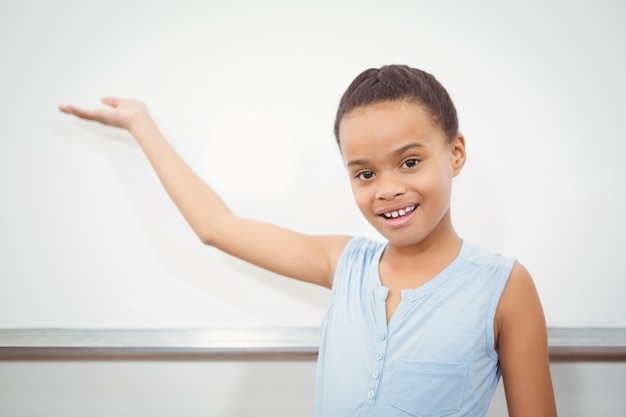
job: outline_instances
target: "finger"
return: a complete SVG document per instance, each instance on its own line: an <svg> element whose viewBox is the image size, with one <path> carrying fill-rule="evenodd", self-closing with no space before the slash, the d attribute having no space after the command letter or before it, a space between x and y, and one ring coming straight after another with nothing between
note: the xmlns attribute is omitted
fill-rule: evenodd
<svg viewBox="0 0 626 417"><path fill-rule="evenodd" d="M59 105L58 107L60 111L66 113L74 115L77 115L78 112L79 114L82 110L72 105Z"/></svg>
<svg viewBox="0 0 626 417"><path fill-rule="evenodd" d="M90 111L82 109L72 105L60 105L59 110L65 113L71 114L83 119L90 120L95 120L99 121L102 120L102 112L98 110L94 111Z"/></svg>
<svg viewBox="0 0 626 417"><path fill-rule="evenodd" d="M112 107L116 107L119 105L120 101L120 99L115 97L103 97L101 100L101 102L107 105Z"/></svg>

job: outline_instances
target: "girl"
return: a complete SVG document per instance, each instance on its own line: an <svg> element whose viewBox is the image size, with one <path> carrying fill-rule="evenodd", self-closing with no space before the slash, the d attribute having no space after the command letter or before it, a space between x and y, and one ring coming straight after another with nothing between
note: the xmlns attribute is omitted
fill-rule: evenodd
<svg viewBox="0 0 626 417"><path fill-rule="evenodd" d="M450 215L451 180L462 171L466 158L465 139L459 132L456 110L446 91L431 74L407 66L393 65L364 71L351 84L341 99L333 130L349 175L355 202L365 217L387 241L383 243L351 236L311 236L233 215L221 198L186 165L160 133L142 102L104 97L107 108L91 111L71 106L60 106L61 111L83 118L127 129L139 143L171 198L203 243L282 275L330 288L332 298L321 329L315 416L485 416L497 383L502 375L510 417L554 417L556 410L549 367L546 326L540 301L529 273L520 263L477 247L457 236Z"/></svg>

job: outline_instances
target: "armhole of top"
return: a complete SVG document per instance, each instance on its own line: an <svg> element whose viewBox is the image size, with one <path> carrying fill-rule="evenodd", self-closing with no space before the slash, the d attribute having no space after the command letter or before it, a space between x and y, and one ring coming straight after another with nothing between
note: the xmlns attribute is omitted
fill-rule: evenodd
<svg viewBox="0 0 626 417"><path fill-rule="evenodd" d="M330 297L327 304L325 313L320 324L320 334L324 334L327 321L332 309L334 305L334 301L336 297L337 287L343 284L337 277L345 279L346 274L345 272L347 260L346 260L354 251L355 246L358 247L358 241L362 239L362 237L354 236L347 242L342 251L337 262L330 291Z"/></svg>
<svg viewBox="0 0 626 417"><path fill-rule="evenodd" d="M485 331L487 348L488 355L495 360L498 360L499 355L495 348L495 332L494 332L496 312L505 288L511 275L516 259L504 258L498 269L498 281L494 287L492 300L487 313L486 327Z"/></svg>
<svg viewBox="0 0 626 417"><path fill-rule="evenodd" d="M338 277L345 276L344 272L346 263L346 258L354 251L354 247L361 238L362 237L355 236L350 239L346 244L343 249L338 259L333 278L331 289L332 290L335 286Z"/></svg>

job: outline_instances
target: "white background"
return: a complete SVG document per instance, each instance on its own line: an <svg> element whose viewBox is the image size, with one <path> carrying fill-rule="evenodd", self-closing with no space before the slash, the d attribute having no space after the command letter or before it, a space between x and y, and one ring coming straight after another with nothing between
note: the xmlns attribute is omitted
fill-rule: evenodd
<svg viewBox="0 0 626 417"><path fill-rule="evenodd" d="M2 1L0 11L0 327L103 327L318 326L326 304L328 291L271 275L201 245L168 199L140 151L125 132L74 119L55 110L60 102L98 108L101 95L135 96L146 102L165 134L188 163L223 195L235 212L311 233L344 233L377 236L361 218L353 202L342 163L332 135L333 117L341 93L360 71L390 63L405 63L435 73L457 103L461 128L466 137L469 161L454 186L453 219L463 238L518 259L531 271L538 287L550 327L626 326L622 261L626 243L626 180L621 168L626 150L623 121L626 65L626 3L615 1L510 2L342 1L291 2L115 1Z"/></svg>

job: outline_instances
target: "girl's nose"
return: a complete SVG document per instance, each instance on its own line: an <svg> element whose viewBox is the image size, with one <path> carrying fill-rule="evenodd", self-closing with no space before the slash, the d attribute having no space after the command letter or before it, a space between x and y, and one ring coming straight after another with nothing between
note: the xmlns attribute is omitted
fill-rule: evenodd
<svg viewBox="0 0 626 417"><path fill-rule="evenodd" d="M384 200L391 200L406 193L406 187L400 179L395 175L390 174L388 175L379 175L378 182L378 187L376 191L376 198Z"/></svg>

